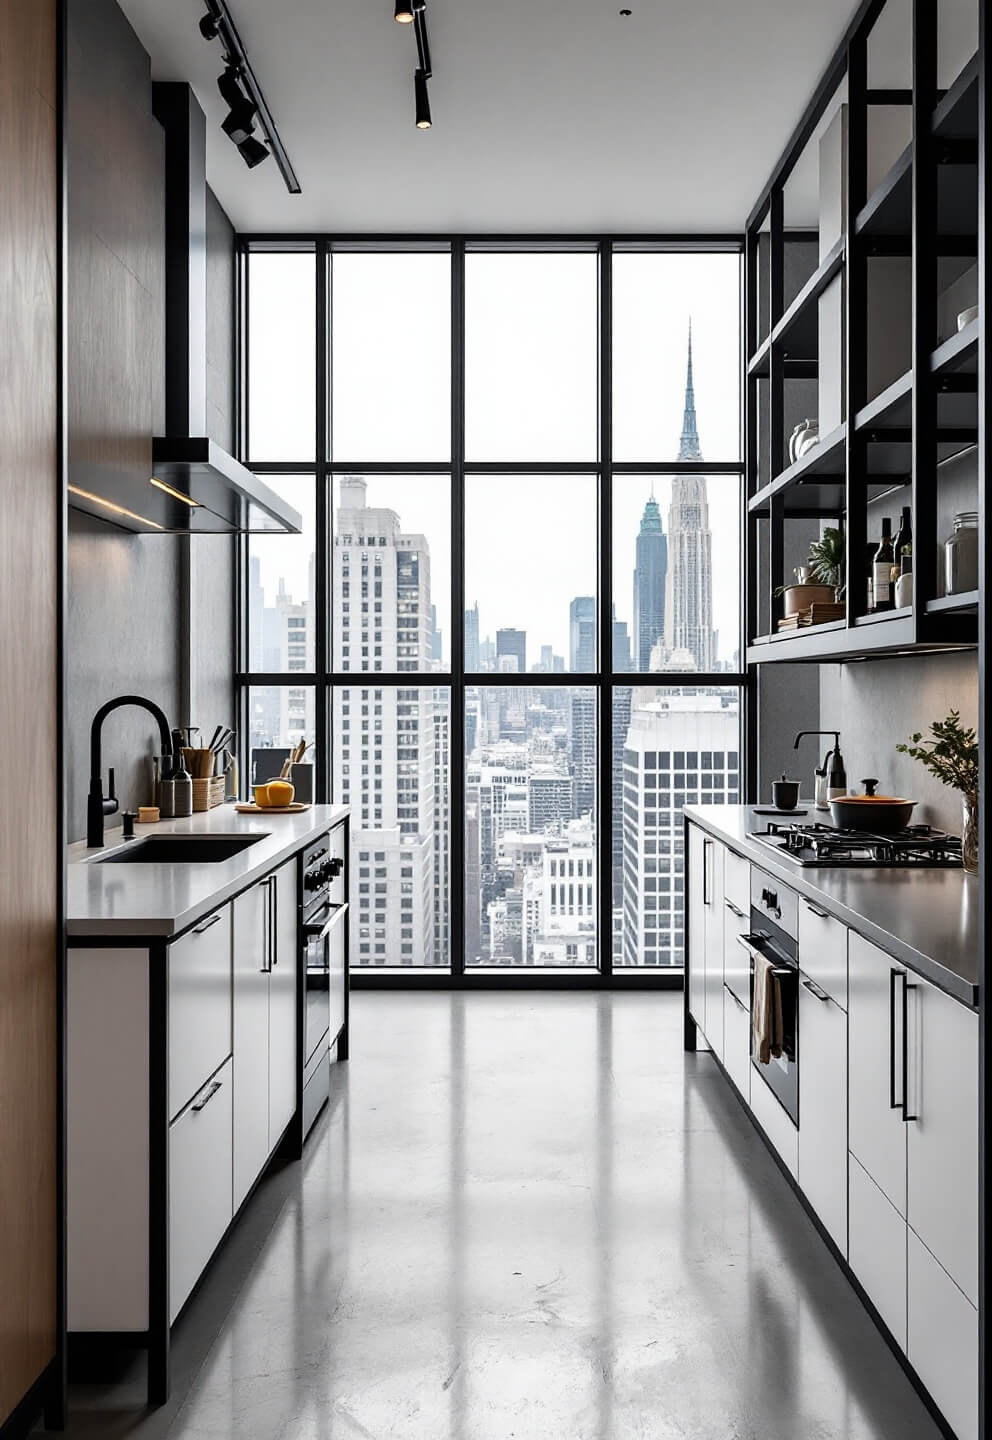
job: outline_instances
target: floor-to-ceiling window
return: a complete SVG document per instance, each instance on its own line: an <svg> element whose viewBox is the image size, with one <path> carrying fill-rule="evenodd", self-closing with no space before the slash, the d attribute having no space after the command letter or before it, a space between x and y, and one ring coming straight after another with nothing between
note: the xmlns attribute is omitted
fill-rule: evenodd
<svg viewBox="0 0 992 1440"><path fill-rule="evenodd" d="M352 965L477 972L487 967L591 971L677 969L683 962L682 804L734 802L742 792L740 318L740 247L735 243L462 241L346 242L323 239L243 243L241 453L305 518L301 537L250 537L243 547L241 708L246 778L269 775L302 737L317 795L348 803L352 812Z"/></svg>

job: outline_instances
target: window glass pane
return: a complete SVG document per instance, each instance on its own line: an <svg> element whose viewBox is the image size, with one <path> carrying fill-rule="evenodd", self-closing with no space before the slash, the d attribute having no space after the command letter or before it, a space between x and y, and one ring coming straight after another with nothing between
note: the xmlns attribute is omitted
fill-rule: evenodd
<svg viewBox="0 0 992 1440"><path fill-rule="evenodd" d="M313 686L264 686L249 688L249 762L248 787L279 776L283 763L301 739L307 742L308 748L301 766L295 767L292 778L297 788L297 800L314 800L314 717L315 693Z"/></svg>
<svg viewBox="0 0 992 1440"><path fill-rule="evenodd" d="M465 958L468 965L586 968L596 964L597 928L596 800L597 694L593 687L556 686L544 688L505 685L469 689L466 694L465 773Z"/></svg>
<svg viewBox="0 0 992 1440"><path fill-rule="evenodd" d="M334 541L332 559L332 619L334 667L338 670L401 671L431 672L449 667L450 614L450 480L445 476L349 476L334 478Z"/></svg>
<svg viewBox="0 0 992 1440"><path fill-rule="evenodd" d="M616 476L613 489L614 665L615 671L740 671L740 476Z"/></svg>
<svg viewBox="0 0 992 1440"><path fill-rule="evenodd" d="M332 697L333 733L333 787L335 802L351 806L351 963L356 966L443 967L449 964L449 882L450 690L445 687L377 687L372 677L368 686L335 688Z"/></svg>
<svg viewBox="0 0 992 1440"><path fill-rule="evenodd" d="M612 786L613 790L612 863L613 889L613 949L615 966L678 967L683 964L684 910L683 805L737 804L740 796L740 691L736 688L660 688L646 687L616 687L612 700Z"/></svg>
<svg viewBox="0 0 992 1440"><path fill-rule="evenodd" d="M335 459L347 461L401 461L446 460L450 454L451 428L450 395L450 257L446 254L337 254L332 259L333 403L332 443Z"/></svg>
<svg viewBox="0 0 992 1440"><path fill-rule="evenodd" d="M254 672L313 672L315 668L314 620L315 616L315 479L311 476L266 476L266 484L302 514L304 531L298 536L250 536L248 543L248 668Z"/></svg>
<svg viewBox="0 0 992 1440"><path fill-rule="evenodd" d="M613 258L613 456L618 461L650 461L675 458L732 461L740 456L740 257L736 254L620 253Z"/></svg>
<svg viewBox="0 0 992 1440"><path fill-rule="evenodd" d="M533 673L595 669L597 496L595 476L468 475L465 481L465 574L466 578L465 671Z"/></svg>
<svg viewBox="0 0 992 1440"><path fill-rule="evenodd" d="M597 261L595 254L467 254L465 264L465 450L470 461L595 460L598 426L597 402L598 380Z"/></svg>
<svg viewBox="0 0 992 1440"><path fill-rule="evenodd" d="M253 461L313 461L315 454L315 304L316 262L313 253L252 253L248 262L248 453Z"/></svg>

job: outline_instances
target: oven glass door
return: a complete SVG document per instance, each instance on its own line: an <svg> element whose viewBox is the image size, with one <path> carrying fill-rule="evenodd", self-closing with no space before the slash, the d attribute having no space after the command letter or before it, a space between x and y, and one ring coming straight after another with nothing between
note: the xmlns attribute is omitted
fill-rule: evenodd
<svg viewBox="0 0 992 1440"><path fill-rule="evenodd" d="M767 1065L760 1062L754 1052L754 1036L752 1023L752 1066L772 1091L797 1127L799 1123L799 970L781 957L769 952L768 958L775 960L776 978L780 989L783 1019L783 1054L779 1057L771 1057ZM754 960L752 952L751 965L751 1014L754 1015Z"/></svg>
<svg viewBox="0 0 992 1440"><path fill-rule="evenodd" d="M306 991L306 1061L310 1060L321 1045L327 1046L334 1040L344 1024L344 997L345 977L344 954L344 919L348 906L330 903L304 924Z"/></svg>

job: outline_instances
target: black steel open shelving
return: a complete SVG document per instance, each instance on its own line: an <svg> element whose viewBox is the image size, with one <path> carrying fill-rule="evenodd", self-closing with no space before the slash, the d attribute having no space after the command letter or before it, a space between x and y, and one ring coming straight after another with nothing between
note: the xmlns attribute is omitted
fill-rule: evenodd
<svg viewBox="0 0 992 1440"><path fill-rule="evenodd" d="M976 53L945 92L936 89L936 14L917 6L911 90L874 92L868 86L868 37L883 8L883 0L866 0L751 215L746 229L745 382L748 601L747 664L863 660L887 654L973 647L978 641L978 595L940 595L937 554L938 512L942 466L977 448L979 473L985 473L979 423L979 362L985 339L982 315L937 345L938 265L944 257L979 257L979 146L981 70ZM840 621L779 633L776 595L786 581L786 523L832 521L846 537L846 618ZM814 260L818 231L790 228L786 222L786 185L844 84L847 88L846 150L842 158L846 204L842 233ZM820 300L838 276L843 279L842 411L848 418L829 430L814 448L790 464L785 451L789 386L819 378ZM913 604L905 609L866 615L865 554L884 503L911 507L916 545ZM908 367L872 394L869 389L869 278L875 260L894 260L907 266ZM904 104L912 116L912 140L868 193L869 110L875 104Z"/></svg>

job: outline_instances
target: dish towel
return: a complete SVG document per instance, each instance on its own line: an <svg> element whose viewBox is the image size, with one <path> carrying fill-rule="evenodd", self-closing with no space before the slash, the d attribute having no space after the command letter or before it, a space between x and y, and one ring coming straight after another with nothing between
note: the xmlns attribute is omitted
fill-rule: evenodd
<svg viewBox="0 0 992 1440"><path fill-rule="evenodd" d="M779 1058L783 1052L784 1031L781 989L771 961L761 954L754 953L752 1014L753 1051L761 1064L767 1065L772 1057Z"/></svg>

